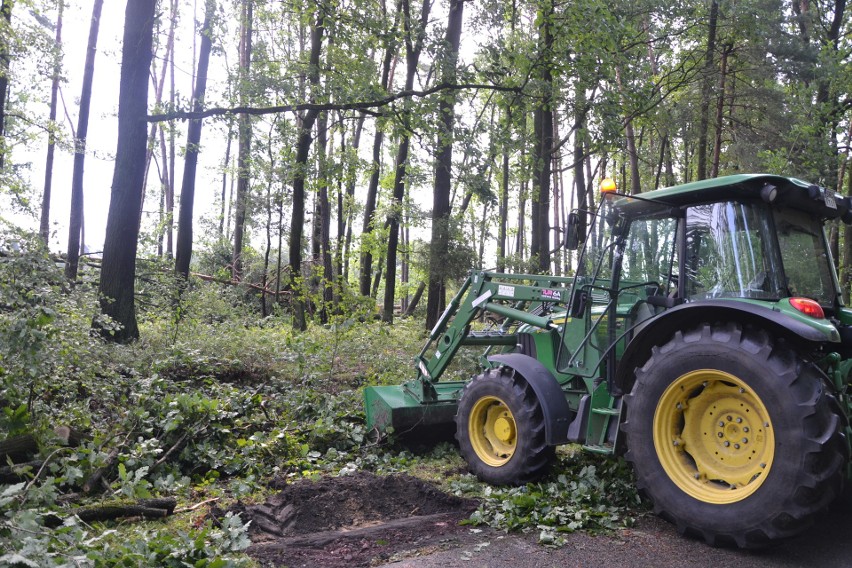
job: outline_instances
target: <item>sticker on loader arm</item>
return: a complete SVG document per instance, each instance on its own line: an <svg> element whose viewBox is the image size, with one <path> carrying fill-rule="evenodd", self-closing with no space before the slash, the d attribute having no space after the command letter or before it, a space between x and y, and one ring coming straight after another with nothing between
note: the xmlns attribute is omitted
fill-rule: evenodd
<svg viewBox="0 0 852 568"><path fill-rule="evenodd" d="M561 292L558 290L547 289L543 289L541 292L541 298L544 300L557 301L561 301Z"/></svg>
<svg viewBox="0 0 852 568"><path fill-rule="evenodd" d="M514 297L514 293L515 289L513 286L505 285L498 285L498 295L503 296Z"/></svg>

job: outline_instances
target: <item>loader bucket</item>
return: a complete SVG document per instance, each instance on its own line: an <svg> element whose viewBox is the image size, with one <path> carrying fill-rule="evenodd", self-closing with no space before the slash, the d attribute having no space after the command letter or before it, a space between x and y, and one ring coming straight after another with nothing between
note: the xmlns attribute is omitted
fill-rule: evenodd
<svg viewBox="0 0 852 568"><path fill-rule="evenodd" d="M465 382L444 382L435 385L438 392L438 401L422 402L403 385L365 387L364 392L367 426L370 431L374 428L380 432L387 432L389 427L399 434L424 426L452 425L457 411L458 399Z"/></svg>

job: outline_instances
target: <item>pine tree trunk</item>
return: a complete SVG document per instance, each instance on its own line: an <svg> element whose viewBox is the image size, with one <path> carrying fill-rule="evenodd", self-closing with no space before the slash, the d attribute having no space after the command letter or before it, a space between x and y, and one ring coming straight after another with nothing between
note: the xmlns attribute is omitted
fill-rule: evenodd
<svg viewBox="0 0 852 568"><path fill-rule="evenodd" d="M76 281L81 243L81 234L84 211L84 197L83 178L87 136L95 58L97 47L100 20L103 0L94 0L83 77L83 82L76 134L75 147L72 175L71 202L67 256L65 271L65 275L69 280Z"/></svg>
<svg viewBox="0 0 852 568"><path fill-rule="evenodd" d="M118 113L118 137L115 166L105 239L99 292L101 312L122 326L112 334L101 327L106 338L124 343L139 337L135 311L135 267L138 239L147 132L146 125L149 70L152 56L152 43L156 0L128 0L125 16Z"/></svg>

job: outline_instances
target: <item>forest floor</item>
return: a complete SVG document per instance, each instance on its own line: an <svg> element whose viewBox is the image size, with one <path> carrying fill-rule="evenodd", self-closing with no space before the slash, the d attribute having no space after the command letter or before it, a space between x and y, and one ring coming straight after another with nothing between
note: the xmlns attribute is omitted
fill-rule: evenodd
<svg viewBox="0 0 852 568"><path fill-rule="evenodd" d="M284 566L343 567L368 566L457 547L475 541L479 529L472 530L460 524L476 507L475 501L446 494L420 479L406 475L379 476L362 472L348 476L284 484L280 491L261 505L235 506L231 510L242 513L243 518L252 521L250 533L253 544L247 552L263 565Z"/></svg>
<svg viewBox="0 0 852 568"><path fill-rule="evenodd" d="M740 568L760 568L797 566L848 567L852 556L852 542L847 537L852 529L852 514L839 505L819 518L815 526L803 535L759 551L744 551L710 547L702 542L679 535L674 527L652 515L641 517L633 528L598 534L581 531L568 535L562 547L544 547L531 535L463 525L476 505L475 501L446 494L425 481L406 475L379 476L361 472L350 476L293 482L273 481L273 489L281 490L259 505L236 505L230 509L252 522L250 533L252 544L247 553L263 566L335 568L381 566L401 568L444 568L476 566L518 568L549 566L586 566L678 568L682 567L733 566Z"/></svg>

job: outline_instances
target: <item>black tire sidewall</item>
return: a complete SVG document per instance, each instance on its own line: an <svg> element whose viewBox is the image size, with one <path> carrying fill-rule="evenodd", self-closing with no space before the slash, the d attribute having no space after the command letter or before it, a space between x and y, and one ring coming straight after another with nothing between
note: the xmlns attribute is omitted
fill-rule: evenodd
<svg viewBox="0 0 852 568"><path fill-rule="evenodd" d="M746 351L736 341L728 342L707 341L689 342L674 340L668 345L672 348L653 359L644 380L636 383L627 408L629 460L633 462L640 484L653 500L658 511L674 518L676 523L700 530L717 531L724 526L730 532L747 531L791 508L792 492L802 484L805 466L807 437L803 432L801 403L792 393L802 391L801 387L794 389L789 388L790 379L777 371L762 355ZM769 415L775 439L775 449L772 464L765 480L755 492L738 502L726 504L705 503L684 493L669 477L661 465L653 440L653 422L658 402L666 389L674 380L689 372L702 369L712 369L726 372L746 383L763 403ZM807 378L812 384L806 385L818 398L823 388L815 379Z"/></svg>
<svg viewBox="0 0 852 568"><path fill-rule="evenodd" d="M529 476L527 464L534 454L533 425L528 415L528 410L525 406L522 389L517 386L510 377L498 370L485 373L474 378L465 388L460 402L456 418L457 428L457 437L462 455L467 462L472 473L476 474L480 479L495 485L517 484L528 480ZM486 397L496 397L505 403L515 419L517 443L512 457L503 465L495 467L483 462L474 449L470 439L469 420L471 412L477 402Z"/></svg>

